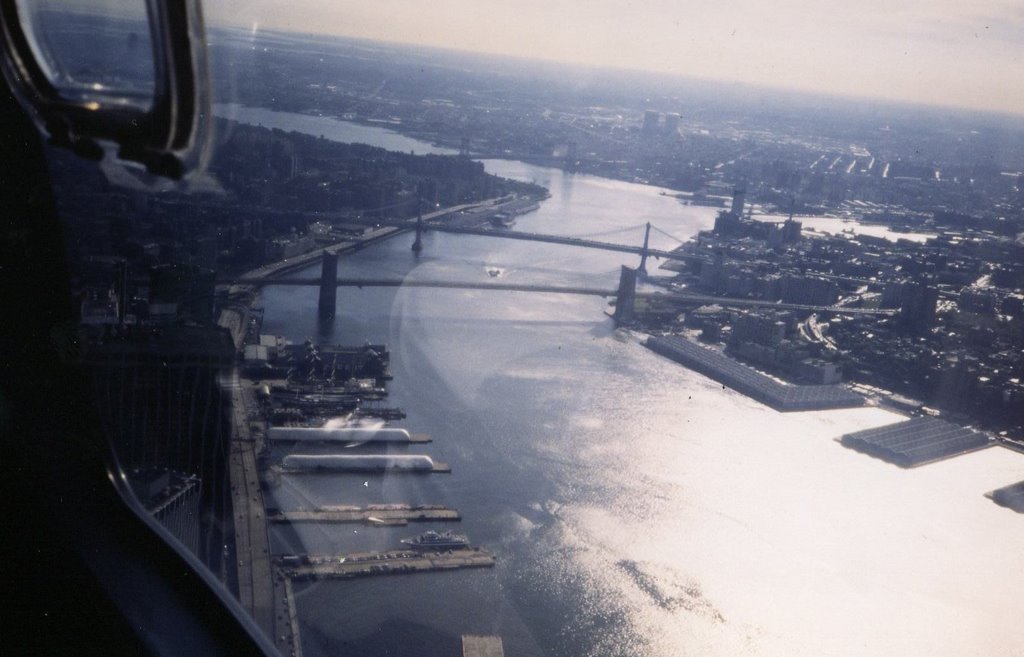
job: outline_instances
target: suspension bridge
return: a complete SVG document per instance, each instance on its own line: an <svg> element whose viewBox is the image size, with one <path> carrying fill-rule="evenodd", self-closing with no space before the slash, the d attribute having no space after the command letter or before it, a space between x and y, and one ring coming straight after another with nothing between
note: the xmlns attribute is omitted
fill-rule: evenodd
<svg viewBox="0 0 1024 657"><path fill-rule="evenodd" d="M403 229L415 229L415 237L411 249L418 254L423 250L422 234L427 231L480 236L496 238L541 242L639 255L641 259L639 270L646 276L646 259L651 256L668 260L696 262L704 262L708 259L699 255L671 250L650 248L650 235L652 230L681 244L685 241L649 223L617 229L611 233L622 233L640 228L644 229L643 244L639 246L603 241L581 237L549 234L485 227L485 223L497 213L510 209L514 211L529 201L520 200L488 205L481 204L472 208L461 206L458 214L444 209L424 217L420 201L416 219L397 222L384 222L377 225Z"/></svg>
<svg viewBox="0 0 1024 657"><path fill-rule="evenodd" d="M650 256L672 260L709 262L701 256L650 248L650 233L654 231L677 241L681 240L649 223L610 231L606 235L644 227L643 245L639 246L603 241L588 238L483 228L477 225L424 223L421 215L416 221L416 237L412 249L418 253L423 249L421 236L425 226L434 231L508 239L542 242L639 255L641 260L637 269L621 266L619 285L615 288L581 286L405 278L338 278L338 253L329 249L322 250L320 276L308 277L267 274L241 276L221 283L260 286L267 285L319 287L319 313L322 318L333 318L336 312L338 287L359 288L423 288L480 290L585 295L616 299L614 318L620 322L632 321L635 299L656 299L668 303L691 304L716 304L735 307L769 307L774 309L840 313L858 315L892 315L894 310L785 303L761 299L738 298L676 292L636 292L637 280L646 276L646 260ZM409 222L380 225L408 229Z"/></svg>
<svg viewBox="0 0 1024 657"><path fill-rule="evenodd" d="M440 232L483 236L507 239L542 242L640 255L644 259L649 256L670 260L704 262L708 259L694 254L650 248L648 244L648 237L646 233L644 245L640 246L614 243L578 237L556 235L488 228L451 226L431 224L429 230ZM672 237L651 224L647 224L647 231L653 230Z"/></svg>
<svg viewBox="0 0 1024 657"><path fill-rule="evenodd" d="M336 311L337 288L419 288L479 290L581 295L616 299L614 318L628 323L632 318L634 299L650 299L679 304L715 304L733 307L760 307L776 309L856 315L894 315L898 311L890 309L855 308L837 305L813 305L777 302L772 300L727 297L681 292L637 292L636 287L638 270L623 266L619 286L615 288L561 285L515 284L496 282L401 278L336 278L336 265L327 267L328 271L334 268L334 279L321 277L239 278L231 282L242 285L272 285L318 287L320 291L320 315L331 318Z"/></svg>

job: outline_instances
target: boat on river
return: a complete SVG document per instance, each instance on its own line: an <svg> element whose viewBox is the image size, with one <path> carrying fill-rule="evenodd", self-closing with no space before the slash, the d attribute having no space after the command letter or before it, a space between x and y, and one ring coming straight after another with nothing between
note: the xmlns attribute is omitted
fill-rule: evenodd
<svg viewBox="0 0 1024 657"><path fill-rule="evenodd" d="M469 547L469 539L464 535L458 534L448 531L438 532L433 530L429 530L415 537L407 539L402 539L402 543L418 550L445 550L464 549Z"/></svg>

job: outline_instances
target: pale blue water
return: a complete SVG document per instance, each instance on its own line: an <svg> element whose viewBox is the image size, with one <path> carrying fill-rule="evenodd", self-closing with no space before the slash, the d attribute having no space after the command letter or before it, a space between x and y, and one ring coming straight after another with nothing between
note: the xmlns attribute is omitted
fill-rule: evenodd
<svg viewBox="0 0 1024 657"><path fill-rule="evenodd" d="M289 131L301 132L315 136L322 136L333 141L368 144L395 151L413 152L417 154L455 154L457 151L410 138L390 130L348 122L338 121L333 118L319 114L297 114L243 106L233 103L214 104L214 115L269 128L277 128Z"/></svg>
<svg viewBox="0 0 1024 657"><path fill-rule="evenodd" d="M433 435L434 444L407 449L452 464L452 475L408 476L307 475L287 477L274 500L281 507L377 502L444 503L460 509L465 519L455 527L498 554L496 569L307 584L296 589L306 655L458 655L460 634L501 634L507 656L562 655L1010 655L1024 651L1024 632L1015 609L1024 578L1024 522L981 496L986 491L1024 478L1024 458L994 449L907 472L845 449L831 440L844 432L900 419L877 408L781 415L649 352L630 334L613 330L602 299L527 293L414 289L339 290L339 319L322 333L315 317L316 289L268 288L262 293L266 332L336 342L386 341L392 349L391 402L409 411L403 427ZM620 264L636 265L637 257L545 244L428 233L422 258L413 258L408 235L342 259L341 274L489 280L487 268L501 268L503 281L614 284ZM513 162L486 161L488 171L545 184L553 195L538 212L519 218L517 228L640 243L645 220L681 238L711 224L714 210L682 206L656 189ZM323 554L390 547L426 527L371 528L344 526L303 527L274 535L276 550ZM277 127L306 127L307 116L235 108L239 118ZM331 138L366 139L366 127L339 123ZM654 245L669 248L673 240L658 235Z"/></svg>

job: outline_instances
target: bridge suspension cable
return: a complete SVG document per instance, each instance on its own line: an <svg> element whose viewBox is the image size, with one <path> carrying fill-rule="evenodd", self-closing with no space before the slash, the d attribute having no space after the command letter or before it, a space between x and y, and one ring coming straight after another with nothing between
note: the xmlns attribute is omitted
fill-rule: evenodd
<svg viewBox="0 0 1024 657"><path fill-rule="evenodd" d="M645 224L642 223L634 225L605 231L601 231L581 234L576 235L576 237L585 238L593 238L629 232L639 230L644 228Z"/></svg>
<svg viewBox="0 0 1024 657"><path fill-rule="evenodd" d="M686 242L686 240L681 239L663 230L652 224L651 228L655 231L680 243L681 244Z"/></svg>

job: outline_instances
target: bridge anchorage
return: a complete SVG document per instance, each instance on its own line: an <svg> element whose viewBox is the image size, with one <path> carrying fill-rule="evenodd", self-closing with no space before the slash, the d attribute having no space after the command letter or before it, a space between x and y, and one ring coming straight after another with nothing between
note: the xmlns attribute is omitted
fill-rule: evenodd
<svg viewBox="0 0 1024 657"><path fill-rule="evenodd" d="M338 279L337 275L338 265L338 252L331 252L325 249L322 256L321 275L319 285L318 312L319 317L322 321L333 320L336 314Z"/></svg>
<svg viewBox="0 0 1024 657"><path fill-rule="evenodd" d="M410 249L418 256L421 252L423 248L422 241L423 224L422 221L422 195L417 187L417 216L414 241Z"/></svg>
<svg viewBox="0 0 1024 657"><path fill-rule="evenodd" d="M619 284L616 294L614 312L612 316L616 326L620 326L632 323L635 315L636 284L640 268L632 269L625 265L621 266Z"/></svg>
<svg viewBox="0 0 1024 657"><path fill-rule="evenodd" d="M642 280L647 278L648 274L646 270L646 263L649 253L649 239L651 227L650 222L647 222L645 226L644 240L641 255L641 261L636 271L636 275Z"/></svg>

